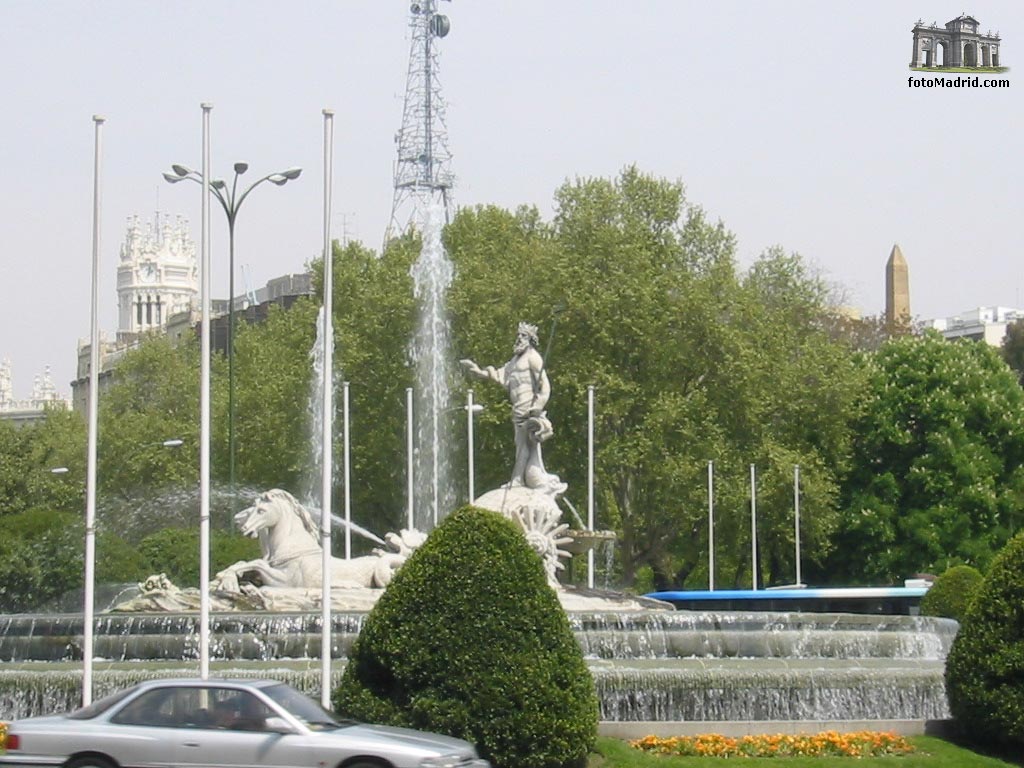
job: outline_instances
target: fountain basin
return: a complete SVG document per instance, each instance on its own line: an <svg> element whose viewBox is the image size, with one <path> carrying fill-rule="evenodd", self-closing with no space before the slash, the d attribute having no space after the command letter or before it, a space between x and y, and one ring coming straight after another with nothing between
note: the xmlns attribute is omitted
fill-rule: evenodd
<svg viewBox="0 0 1024 768"><path fill-rule="evenodd" d="M958 626L953 620L916 616L872 616L852 614L792 614L634 610L617 612L569 612L570 624L585 655L597 659L670 658L875 658L945 660ZM308 613L229 612L211 615L211 658L215 660L241 660L316 659L320 658L321 615ZM94 626L94 656L110 661L136 661L197 659L199 654L198 615L194 613L110 614L98 616ZM0 660L7 662L80 660L81 656L82 615L61 615L17 615L0 617ZM366 619L366 612L332 613L332 658L344 658Z"/></svg>
<svg viewBox="0 0 1024 768"><path fill-rule="evenodd" d="M615 541L616 535L614 531L606 530L596 531L571 529L566 531L563 535L572 541L561 545L562 549L573 554L583 554L601 545Z"/></svg>
<svg viewBox="0 0 1024 768"><path fill-rule="evenodd" d="M691 722L712 723L748 721L933 720L949 718L941 661L865 659L852 664L848 660L718 659L661 659L657 660L588 660L599 699L600 719L605 722ZM77 708L81 698L81 665L71 662L7 664L0 672L0 719L11 719ZM316 697L320 690L320 668L317 660L278 660L270 662L237 661L211 663L212 676L280 679ZM144 679L178 676L198 676L198 662L97 662L94 666L94 696L99 697ZM340 659L332 664L332 686L339 685L346 662Z"/></svg>
<svg viewBox="0 0 1024 768"><path fill-rule="evenodd" d="M852 614L777 614L637 610L569 612L569 620L594 676L602 721L624 723L770 721L925 721L949 717L943 677L944 661L957 628L956 621L916 616L872 616ZM0 720L74 708L81 699L81 615L35 616L0 616ZM214 675L279 678L315 695L320 691L320 616L308 613L252 613L215 613L211 619L211 669ZM96 696L146 678L198 674L198 615L186 614L103 614L96 619L95 647L94 678ZM368 614L352 612L332 615L333 685L338 684L347 653Z"/></svg>

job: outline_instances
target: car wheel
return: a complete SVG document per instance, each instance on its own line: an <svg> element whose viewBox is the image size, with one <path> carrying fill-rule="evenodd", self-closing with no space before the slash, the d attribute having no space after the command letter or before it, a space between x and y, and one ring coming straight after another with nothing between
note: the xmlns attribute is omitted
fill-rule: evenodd
<svg viewBox="0 0 1024 768"><path fill-rule="evenodd" d="M359 761L346 764L343 768L390 768L390 764L383 761L379 762L369 761Z"/></svg>
<svg viewBox="0 0 1024 768"><path fill-rule="evenodd" d="M65 764L65 768L117 768L116 764L110 759L99 756L85 756L70 760Z"/></svg>

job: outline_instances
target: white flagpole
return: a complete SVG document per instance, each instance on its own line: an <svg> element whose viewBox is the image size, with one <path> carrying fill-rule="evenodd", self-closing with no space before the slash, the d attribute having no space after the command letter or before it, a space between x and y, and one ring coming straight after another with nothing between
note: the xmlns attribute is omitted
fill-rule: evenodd
<svg viewBox="0 0 1024 768"><path fill-rule="evenodd" d="M467 443L468 465L467 469L468 475L468 496L469 504L473 504L475 500L475 489L474 476L475 472L474 461L474 393L472 388L467 389L467 403L466 407L467 415Z"/></svg>
<svg viewBox="0 0 1024 768"><path fill-rule="evenodd" d="M406 388L407 447L407 528L411 530L415 528L414 511L414 435L413 412L413 388Z"/></svg>
<svg viewBox="0 0 1024 768"><path fill-rule="evenodd" d="M595 525L594 494L594 407L595 389L594 385L588 385L588 522L588 529L593 533ZM594 578L595 565L593 547L587 552L588 574L588 587L593 589L595 585Z"/></svg>
<svg viewBox="0 0 1024 768"><path fill-rule="evenodd" d="M211 258L210 235L210 114L213 104L202 103L202 169L201 234L201 321L202 327L201 350L200 437L200 677L205 680L209 678L210 644L210 465L211 419L210 383L211 367Z"/></svg>
<svg viewBox="0 0 1024 768"><path fill-rule="evenodd" d="M91 311L87 465L85 539L85 558L83 624L83 685L82 698L83 706L91 704L93 687L94 593L95 571L95 531L97 468L98 406L98 380L100 361L100 345L98 315L98 279L100 242L101 172L102 125L106 119L94 114L94 166Z"/></svg>
<svg viewBox="0 0 1024 768"><path fill-rule="evenodd" d="M715 588L714 579L715 570L714 561L714 506L713 483L713 461L709 460L707 468L708 504L708 523L709 527L708 540L709 585L708 590L713 592Z"/></svg>
<svg viewBox="0 0 1024 768"><path fill-rule="evenodd" d="M333 282L333 256L330 235L333 150L333 110L324 109L324 182L323 328L322 445L321 531L322 567L321 702L325 708L330 708L331 651L331 534L333 471ZM346 557L348 554L348 530L346 530Z"/></svg>
<svg viewBox="0 0 1024 768"><path fill-rule="evenodd" d="M350 411L349 406L350 398L350 383L346 380L343 384L343 401L342 405L343 419L343 477L344 499L345 539L345 559L350 560L352 555L351 502L350 484L351 466L350 435Z"/></svg>
<svg viewBox="0 0 1024 768"><path fill-rule="evenodd" d="M802 584L801 565L800 513L800 500L799 496L800 480L800 470L799 465L794 465L794 499L795 521L795 541L796 573L796 583L798 586Z"/></svg>
<svg viewBox="0 0 1024 768"><path fill-rule="evenodd" d="M752 558L752 589L757 591L758 560L757 557L757 536L756 513L756 478L755 465L750 463L751 512L751 536Z"/></svg>

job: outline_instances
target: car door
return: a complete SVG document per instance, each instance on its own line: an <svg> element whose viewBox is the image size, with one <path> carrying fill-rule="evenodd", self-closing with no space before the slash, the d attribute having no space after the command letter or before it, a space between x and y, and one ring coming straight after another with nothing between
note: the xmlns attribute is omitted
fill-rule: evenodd
<svg viewBox="0 0 1024 768"><path fill-rule="evenodd" d="M158 688L141 694L112 715L95 740L89 747L113 758L121 765L142 768L174 768L176 761L174 754L175 746L178 738L171 710L173 700L171 692L165 688Z"/></svg>
<svg viewBox="0 0 1024 768"><path fill-rule="evenodd" d="M249 691L213 686L207 688L194 687L189 689L181 708L183 712L203 712L203 716L190 718L193 723L180 729L180 739L175 750L177 765L181 768L291 768L307 765L310 751L304 734L283 734L267 730L265 720L274 714L267 706Z"/></svg>

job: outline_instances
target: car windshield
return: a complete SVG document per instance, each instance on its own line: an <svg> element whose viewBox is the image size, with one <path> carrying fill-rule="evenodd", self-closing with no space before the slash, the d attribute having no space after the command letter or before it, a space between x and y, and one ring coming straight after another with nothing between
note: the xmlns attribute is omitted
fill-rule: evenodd
<svg viewBox="0 0 1024 768"><path fill-rule="evenodd" d="M338 718L312 699L291 687L284 684L278 684L262 689L265 694L312 730L332 730L355 724L355 721Z"/></svg>
<svg viewBox="0 0 1024 768"><path fill-rule="evenodd" d="M67 715L68 718L78 720L86 720L91 719L105 712L116 704L137 691L138 686L132 686L132 687L116 692L100 699L86 706L72 712Z"/></svg>

